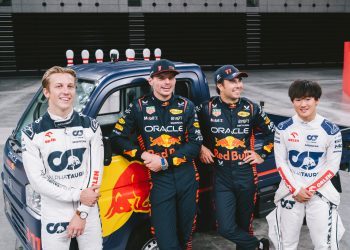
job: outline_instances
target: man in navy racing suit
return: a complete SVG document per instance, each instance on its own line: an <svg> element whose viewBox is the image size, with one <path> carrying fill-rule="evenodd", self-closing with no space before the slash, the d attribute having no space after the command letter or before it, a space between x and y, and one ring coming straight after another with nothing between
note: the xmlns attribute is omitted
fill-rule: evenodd
<svg viewBox="0 0 350 250"><path fill-rule="evenodd" d="M83 250L92 249L90 250L102 249L102 235L98 207L96 203L99 196L98 189L102 177L103 165L103 147L101 131L97 121L74 111L73 106L76 89L76 74L72 69L55 66L46 71L42 80L43 92L48 101L49 106L47 112L36 121L26 126L22 131L22 138L23 164L29 181L32 188L41 195L41 234L42 246L43 250L69 249L71 238L77 237L79 249Z"/></svg>
<svg viewBox="0 0 350 250"><path fill-rule="evenodd" d="M151 209L151 219L159 249L191 249L191 239L196 217L196 203L199 177L194 161L199 152L202 140L194 104L186 98L173 94L176 82L175 76L179 73L172 62L165 60L155 61L152 67L149 82L153 89L153 93L133 101L116 124L111 139L115 151L123 155L130 160L139 160L144 162L145 166L150 170L152 183L152 187L150 195ZM137 137L138 143L132 142L129 136L134 133Z"/></svg>
<svg viewBox="0 0 350 250"><path fill-rule="evenodd" d="M250 250L261 249L268 249L268 240L263 238L260 242L253 234L252 225L257 187L257 179L256 164L262 163L267 155L271 153L273 144L274 125L266 115L260 106L241 96L243 88L242 77L247 77L246 73L240 71L232 65L224 65L213 74L219 96L214 97L200 105L197 109L202 133L204 139L200 154L200 158L203 163L215 165L214 189L218 231L222 236L235 243L238 249ZM259 129L265 136L262 148L259 152L255 151L254 133Z"/></svg>

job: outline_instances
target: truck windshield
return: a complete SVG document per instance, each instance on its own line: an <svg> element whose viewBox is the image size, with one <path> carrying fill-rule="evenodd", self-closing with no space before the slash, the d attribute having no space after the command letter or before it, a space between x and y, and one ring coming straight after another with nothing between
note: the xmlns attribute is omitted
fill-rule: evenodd
<svg viewBox="0 0 350 250"><path fill-rule="evenodd" d="M43 115L46 111L48 107L48 103L45 97L42 92L36 97L36 98L27 111L24 115L24 118L19 125L16 131L15 135L15 139L19 142L21 141L21 129L25 126L31 123ZM77 82L76 96L74 105L74 109L78 112L82 112L86 105L89 100L89 98L96 86L96 82L88 80L82 79L78 79Z"/></svg>

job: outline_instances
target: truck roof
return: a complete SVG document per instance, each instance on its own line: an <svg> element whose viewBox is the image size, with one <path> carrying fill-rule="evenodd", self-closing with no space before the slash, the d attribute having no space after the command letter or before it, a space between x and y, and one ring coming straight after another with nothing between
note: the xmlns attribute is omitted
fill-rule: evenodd
<svg viewBox="0 0 350 250"><path fill-rule="evenodd" d="M75 65L71 67L76 71L78 78L82 78L91 80L96 81L101 81L105 78L114 77L118 75L127 74L127 75L132 74L134 75L139 74L146 74L150 72L150 69L154 61L149 61L140 60L136 61L122 61L114 62L94 63ZM201 69L197 64L191 63L174 62L177 70L181 71L187 69L191 69L195 71Z"/></svg>

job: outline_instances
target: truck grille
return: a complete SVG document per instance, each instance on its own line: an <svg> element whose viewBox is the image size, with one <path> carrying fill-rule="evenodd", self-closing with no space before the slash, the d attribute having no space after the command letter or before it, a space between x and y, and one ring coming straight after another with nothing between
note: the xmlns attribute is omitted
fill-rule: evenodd
<svg viewBox="0 0 350 250"><path fill-rule="evenodd" d="M5 194L5 198L8 202L6 203L10 205L9 209L11 210L11 214L7 214L9 215L12 222L13 222L12 224L14 228L18 233L22 241L23 242L27 242L26 236L26 232L23 218L17 210L13 205L8 199Z"/></svg>

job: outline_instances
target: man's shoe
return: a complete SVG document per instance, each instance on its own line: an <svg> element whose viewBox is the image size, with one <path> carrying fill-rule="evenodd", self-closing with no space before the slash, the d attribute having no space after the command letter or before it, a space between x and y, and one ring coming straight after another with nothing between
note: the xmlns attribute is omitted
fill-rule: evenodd
<svg viewBox="0 0 350 250"><path fill-rule="evenodd" d="M259 245L258 249L261 250L269 250L269 246L270 244L268 239L264 238L262 238L261 240L260 238Z"/></svg>

